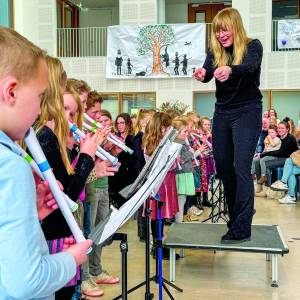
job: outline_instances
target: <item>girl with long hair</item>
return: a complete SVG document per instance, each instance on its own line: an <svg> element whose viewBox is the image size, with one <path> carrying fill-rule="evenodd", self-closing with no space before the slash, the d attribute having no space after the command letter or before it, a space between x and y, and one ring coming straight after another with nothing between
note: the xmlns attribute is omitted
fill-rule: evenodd
<svg viewBox="0 0 300 300"><path fill-rule="evenodd" d="M133 174L134 178L136 179L144 166L145 162L144 153L142 147L142 142L143 136L145 132L146 127L154 113L154 111L145 109L140 109L136 117L136 124L134 128L133 148L135 155L135 160L133 166ZM143 206L138 210L137 217L137 226L138 236L141 242L145 241L146 235L146 221L143 215Z"/></svg>
<svg viewBox="0 0 300 300"><path fill-rule="evenodd" d="M228 232L222 236L221 243L233 243L247 241L251 239L251 226L254 209L254 189L251 174L251 166L261 127L262 103L262 95L259 89L263 49L259 40L247 37L239 11L233 8L227 8L220 11L213 19L211 43L204 65L196 70L193 75L198 81L209 82L214 76L216 84L216 102L213 123L212 136L213 152L217 172L224 185L224 190L229 212Z"/></svg>
<svg viewBox="0 0 300 300"><path fill-rule="evenodd" d="M171 117L167 113L161 112L156 112L151 119L147 125L144 136L143 135L142 145L144 152L146 162L154 151L170 127L172 122ZM168 171L166 176L159 189L158 193L160 200L164 202L164 205L162 205L162 213L163 225L165 219L172 219L176 214L179 210L178 205L178 199L176 185L175 172L176 164L173 169ZM156 249L158 233L158 225L156 211L157 211L156 206L157 201L153 199L150 203L151 212L150 216L151 220L151 227L153 239L153 243L152 254L154 257L156 254ZM163 259L169 259L169 250L163 247ZM180 258L177 255L176 258Z"/></svg>
<svg viewBox="0 0 300 300"><path fill-rule="evenodd" d="M188 145L186 143L188 136L188 120L184 117L176 117L172 122L173 127L178 130L178 134L175 140L176 142L181 144L182 146L179 159L180 168L181 169L177 168L176 173L176 183L178 196L179 210L175 217L176 222L183 222L184 206L188 195L189 196L195 196L195 187L193 171L193 155L189 149Z"/></svg>
<svg viewBox="0 0 300 300"><path fill-rule="evenodd" d="M36 123L37 137L56 178L62 184L64 191L72 200L76 201L84 188L87 179L95 164L94 162L97 145L100 141L97 133L92 137L90 136L80 144L80 151L75 170L72 166L69 157L70 152L67 149L67 140L70 130L68 125L67 118L71 119L77 115L80 109L75 99L71 99L70 94L68 101L64 102L63 94L66 84L66 76L61 63L57 58L47 56L46 60L49 70L49 84L41 102L41 113L39 118ZM72 234L59 208L58 209L44 219L41 226L48 243L50 253L55 253L62 252L68 239ZM61 299L66 300L71 299L75 289L76 284L80 274L78 269L76 276L63 288L55 293L55 299ZM81 115L75 118L81 119Z"/></svg>
<svg viewBox="0 0 300 300"><path fill-rule="evenodd" d="M135 159L135 153L130 154L122 150L118 155L118 160L121 164L119 169L115 176L109 178L109 193L111 202L115 207L120 208L127 200L122 196L119 193L122 189L133 182L135 178L133 172L133 166ZM131 149L133 148L133 133L130 115L126 113L120 113L116 118L114 124L115 133L120 139L124 141L126 145Z"/></svg>

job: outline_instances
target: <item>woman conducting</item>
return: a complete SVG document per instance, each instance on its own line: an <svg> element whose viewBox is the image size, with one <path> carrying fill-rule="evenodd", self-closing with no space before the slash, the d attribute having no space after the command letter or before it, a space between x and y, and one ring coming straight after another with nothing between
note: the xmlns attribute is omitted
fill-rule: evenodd
<svg viewBox="0 0 300 300"><path fill-rule="evenodd" d="M219 12L215 17L212 24L212 32L210 49L207 54L203 67L196 70L193 75L198 81L209 82L214 76L216 85L216 100L212 131L213 145L213 151L217 172L224 185L224 190L229 212L228 232L222 236L221 243L237 243L251 240L251 228L254 206L254 189L251 174L251 165L261 128L262 116L262 95L259 89L263 49L259 40L247 38L240 14L236 9L226 8Z"/></svg>

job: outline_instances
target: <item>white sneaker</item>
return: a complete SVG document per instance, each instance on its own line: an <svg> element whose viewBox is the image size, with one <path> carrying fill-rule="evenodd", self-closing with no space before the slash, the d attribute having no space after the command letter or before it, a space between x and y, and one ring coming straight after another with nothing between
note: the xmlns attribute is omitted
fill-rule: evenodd
<svg viewBox="0 0 300 300"><path fill-rule="evenodd" d="M286 196L278 200L280 202L278 203L285 204L296 204L296 198L294 197L292 197L287 194Z"/></svg>
<svg viewBox="0 0 300 300"><path fill-rule="evenodd" d="M189 215L193 215L200 216L203 212L204 211L199 209L195 206L193 206L189 208L188 213Z"/></svg>
<svg viewBox="0 0 300 300"><path fill-rule="evenodd" d="M270 187L272 190L287 191L288 189L288 188L287 184L286 184L279 180L277 180L277 181L273 183Z"/></svg>

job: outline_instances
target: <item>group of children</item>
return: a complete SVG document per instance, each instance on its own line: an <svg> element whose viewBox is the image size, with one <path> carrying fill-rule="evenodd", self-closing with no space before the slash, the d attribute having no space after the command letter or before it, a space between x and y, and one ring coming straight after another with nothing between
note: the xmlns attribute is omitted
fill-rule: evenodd
<svg viewBox="0 0 300 300"><path fill-rule="evenodd" d="M102 296L101 284L117 284L120 278L111 275L103 268L101 260L102 247L111 243L108 239L104 245L94 247L87 260L87 251L91 246L91 240L77 244L61 211L58 207L47 183L37 180L29 166L20 155L20 147L15 142L22 144L25 133L33 125L38 141L54 174L65 194L78 203L78 208L74 215L79 225L87 237L91 230L107 217L111 203L119 208L126 200L118 192L125 186L134 181L171 125L179 131L175 142L182 144L182 149L176 163L168 173L158 192L163 203L163 219L173 219L182 223L185 210L199 215L203 205L209 205L207 197L209 174L214 172L211 144L210 120L191 113L186 116L174 116L174 112L157 112L149 110L140 110L134 130L129 115L124 113L118 115L114 123L109 112L101 109L102 98L98 92L90 90L86 82L68 78L59 59L49 56L22 36L10 29L0 28L0 44L1 48L0 61L0 196L0 275L0 295L7 299L78 299L77 293L80 286L82 294L89 297ZM81 131L85 121L85 115L102 125L101 129L93 129L93 133L85 131L85 138L80 138L69 129L76 124ZM117 167L99 155L99 145L112 155L118 157ZM156 233L156 209L151 214L154 243ZM123 144L134 150L133 154L126 153L117 143ZM144 223L144 209L141 207L138 222ZM115 137L119 142L115 143L107 137ZM141 225L141 239L145 228Z"/></svg>

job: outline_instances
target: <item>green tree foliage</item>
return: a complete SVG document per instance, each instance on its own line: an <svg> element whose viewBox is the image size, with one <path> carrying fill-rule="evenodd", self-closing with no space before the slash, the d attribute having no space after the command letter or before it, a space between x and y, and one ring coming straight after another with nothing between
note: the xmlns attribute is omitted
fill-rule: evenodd
<svg viewBox="0 0 300 300"><path fill-rule="evenodd" d="M170 25L161 24L159 25L149 25L141 27L138 33L138 46L137 51L138 55L144 55L150 52L154 53L153 54L153 60L152 73L163 73L161 64L160 55L161 48L173 44L175 41L175 35L173 30Z"/></svg>

